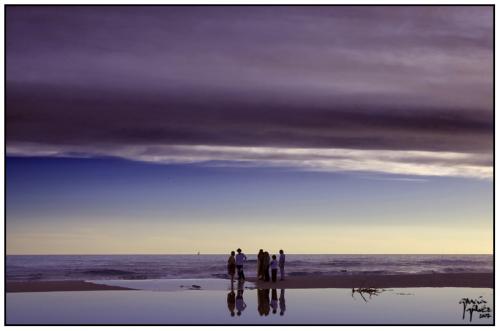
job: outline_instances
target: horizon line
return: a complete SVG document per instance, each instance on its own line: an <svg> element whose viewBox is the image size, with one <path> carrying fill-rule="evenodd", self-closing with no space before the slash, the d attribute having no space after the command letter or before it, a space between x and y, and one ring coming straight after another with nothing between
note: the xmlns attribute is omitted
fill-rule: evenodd
<svg viewBox="0 0 500 331"><path fill-rule="evenodd" d="M57 256L80 255L90 256L107 255L172 255L196 255L194 256L203 255L226 255L230 253L199 253L201 254L193 253L129 253L90 253L92 254L86 253L82 254L74 253L66 254L62 253L29 254L24 253L22 254L6 254L3 256ZM290 255L494 255L494 251L493 253L287 253L285 250L285 254ZM253 253L246 253L243 250L243 253L247 254L255 254Z"/></svg>

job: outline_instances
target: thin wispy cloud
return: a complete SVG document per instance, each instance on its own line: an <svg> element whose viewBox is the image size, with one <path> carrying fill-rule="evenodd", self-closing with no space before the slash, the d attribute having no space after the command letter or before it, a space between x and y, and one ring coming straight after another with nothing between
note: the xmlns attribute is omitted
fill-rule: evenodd
<svg viewBox="0 0 500 331"><path fill-rule="evenodd" d="M203 164L209 163L214 166L290 167L299 170L339 172L356 171L425 176L450 176L492 179L492 165L481 164L485 156L468 153L444 152L400 151L345 149L250 147L209 146L191 145L141 145L97 147L73 146L55 146L26 145L8 147L7 154L14 156L89 157L117 157L131 160L164 164L194 163Z"/></svg>
<svg viewBox="0 0 500 331"><path fill-rule="evenodd" d="M395 177L383 176L379 177L371 176L362 176L362 178L371 180L382 181L393 181L410 182L414 182L423 183L428 182L428 179L411 177Z"/></svg>

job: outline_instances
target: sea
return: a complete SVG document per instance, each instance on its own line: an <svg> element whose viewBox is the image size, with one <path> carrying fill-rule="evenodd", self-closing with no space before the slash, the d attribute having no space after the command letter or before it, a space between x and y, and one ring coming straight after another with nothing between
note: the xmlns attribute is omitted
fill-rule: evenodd
<svg viewBox="0 0 500 331"><path fill-rule="evenodd" d="M190 255L6 255L6 280L92 280L115 279L178 279L227 278L226 267L228 255L218 254L194 254ZM393 274L444 273L493 273L493 255L440 255L386 254L353 255L327 254L286 254L286 274L290 276L325 275L371 274L386 275ZM256 276L256 254L247 254L248 259L245 266L245 272L247 276Z"/></svg>

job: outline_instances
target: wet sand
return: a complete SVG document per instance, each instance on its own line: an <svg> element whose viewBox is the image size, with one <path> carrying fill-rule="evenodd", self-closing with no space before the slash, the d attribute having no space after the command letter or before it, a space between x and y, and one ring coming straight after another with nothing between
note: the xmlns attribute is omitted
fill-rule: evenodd
<svg viewBox="0 0 500 331"><path fill-rule="evenodd" d="M247 277L247 284L252 283L258 288L300 289L315 288L357 288L361 287L388 288L449 287L493 288L494 278L492 273L465 273L439 274L414 274L392 275L349 275L327 276L292 276L283 281L278 280L276 283L270 282L257 281L255 277ZM6 285L6 292L42 292L65 291L89 291L112 290L134 290L131 288L122 286L99 284L83 281L8 281ZM130 281L130 286L133 286L133 281Z"/></svg>
<svg viewBox="0 0 500 331"><path fill-rule="evenodd" d="M459 287L482 288L493 288L494 280L494 275L491 273L459 273L437 274L415 274L393 275L355 275L323 276L294 276L286 278L284 281L277 280L276 283L270 282L257 281L255 277L248 277L247 280L255 283L257 288L283 288L287 289L298 288L357 288L361 287L390 288L425 287Z"/></svg>
<svg viewBox="0 0 500 331"><path fill-rule="evenodd" d="M90 291L113 290L132 290L132 289L123 287L98 284L82 281L7 281L6 286L6 292L10 293L15 292L43 292L66 291Z"/></svg>

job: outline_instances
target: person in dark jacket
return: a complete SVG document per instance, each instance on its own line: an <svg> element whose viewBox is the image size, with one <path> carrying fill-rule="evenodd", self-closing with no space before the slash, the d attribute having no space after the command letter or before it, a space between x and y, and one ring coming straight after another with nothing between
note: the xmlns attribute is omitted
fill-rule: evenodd
<svg viewBox="0 0 500 331"><path fill-rule="evenodd" d="M265 281L269 281L270 279L269 269L270 265L270 256L268 252L264 252L263 261L263 265L264 279Z"/></svg>
<svg viewBox="0 0 500 331"><path fill-rule="evenodd" d="M236 252L232 251L229 258L228 259L227 266L228 270L228 274L231 280L231 284L233 283L235 274L236 272L236 266L235 253Z"/></svg>
<svg viewBox="0 0 500 331"><path fill-rule="evenodd" d="M257 276L258 280L259 280L263 279L264 275L263 270L263 260L264 254L263 249L260 249L257 256Z"/></svg>
<svg viewBox="0 0 500 331"><path fill-rule="evenodd" d="M283 281L285 278L285 255L283 250L282 249L278 252L280 253L279 260L280 277L281 278L279 279Z"/></svg>

